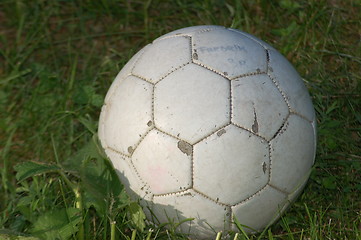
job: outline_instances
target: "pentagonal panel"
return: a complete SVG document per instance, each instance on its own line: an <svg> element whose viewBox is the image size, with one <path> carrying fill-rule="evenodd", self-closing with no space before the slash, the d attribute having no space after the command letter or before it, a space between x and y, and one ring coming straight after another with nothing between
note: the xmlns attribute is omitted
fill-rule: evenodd
<svg viewBox="0 0 361 240"><path fill-rule="evenodd" d="M230 102L229 98L230 92L230 86L229 81L223 78L219 75L206 69L196 65L190 64L176 71L165 78L155 86L154 103L154 113L155 125L159 128L171 134L187 141L191 144L206 136L228 122L229 120Z"/></svg>
<svg viewBox="0 0 361 240"><path fill-rule="evenodd" d="M192 190L189 190L184 192L175 194L171 194L163 196L154 196L154 202L153 211L161 223L169 222L173 222L177 223L187 218L194 218L194 220L182 223L179 227L183 233L190 234L191 239L210 239L211 235L215 235L211 239L215 238L217 232L229 229L229 224L230 214L227 208L201 196Z"/></svg>
<svg viewBox="0 0 361 240"><path fill-rule="evenodd" d="M291 204L296 201L296 200L301 194L303 190L307 183L309 174L308 176L307 174L307 178L303 179L303 181L289 194L288 195L288 200L286 204L285 204L281 210L281 212L283 212L287 210L287 208L289 208Z"/></svg>
<svg viewBox="0 0 361 240"><path fill-rule="evenodd" d="M162 194L179 191L187 188L191 186L191 161L190 157L179 149L178 144L178 140L153 129L141 142L134 152L132 158L133 163L139 174L150 187L154 194Z"/></svg>
<svg viewBox="0 0 361 240"><path fill-rule="evenodd" d="M266 74L250 76L237 79L232 81L232 122L248 129L257 134L261 135L267 139L271 139L284 122L288 114L288 107L281 94L271 80Z"/></svg>
<svg viewBox="0 0 361 240"><path fill-rule="evenodd" d="M222 28L209 31L201 32L194 35L193 40L193 62L204 65L216 71L223 73L231 78L253 72L264 72L267 68L267 58L265 49L261 45L249 38L237 32Z"/></svg>
<svg viewBox="0 0 361 240"><path fill-rule="evenodd" d="M245 232L249 233L261 230L270 224L274 221L280 216L280 212L284 205L287 204L287 196L283 193L269 186L264 189L258 193L248 200L237 205L232 208L232 212L234 216L244 227ZM233 225L235 231L237 226Z"/></svg>
<svg viewBox="0 0 361 240"><path fill-rule="evenodd" d="M119 177L121 182L124 186L127 192L133 200L143 199L150 200L152 196L149 186L141 179L136 170L132 164L130 159L114 151L109 149L104 149L107 155L111 161L113 165L115 170Z"/></svg>
<svg viewBox="0 0 361 240"><path fill-rule="evenodd" d="M315 115L313 106L308 92L301 78L292 65L288 62L286 58L281 55L281 54L274 50L269 50L269 55L270 59L269 64L269 74L279 86L285 95L288 101L292 111L296 112L304 116L311 121L313 120Z"/></svg>
<svg viewBox="0 0 361 240"><path fill-rule="evenodd" d="M131 76L129 76L122 81L117 82L117 87L110 93L109 101L102 108L100 124L100 136L105 146L115 149L127 155L132 154L134 147L141 138L152 126L152 85L138 78Z"/></svg>
<svg viewBox="0 0 361 240"><path fill-rule="evenodd" d="M271 146L271 159L272 169L270 181L270 184L286 192L290 193L303 182L308 178L309 172L314 160L315 146L314 142L315 138L313 129L311 123L296 115L290 115L283 128L274 139L270 142Z"/></svg>
<svg viewBox="0 0 361 240"><path fill-rule="evenodd" d="M194 188L215 200L223 203L233 205L253 195L268 183L269 175L269 160L268 147L266 142L260 138L240 128L230 125L202 141L194 146Z"/></svg>
<svg viewBox="0 0 361 240"><path fill-rule="evenodd" d="M112 94L118 86L119 82L123 81L126 77L130 75L135 63L142 54L143 54L144 48L143 48L134 55L126 64L117 75L109 89L104 102L107 103L109 102L109 99Z"/></svg>
<svg viewBox="0 0 361 240"><path fill-rule="evenodd" d="M133 74L144 78L153 83L157 82L162 78L178 68L190 62L191 60L191 47L190 38L181 36L173 38L157 41L147 46L142 55L137 62L133 70Z"/></svg>

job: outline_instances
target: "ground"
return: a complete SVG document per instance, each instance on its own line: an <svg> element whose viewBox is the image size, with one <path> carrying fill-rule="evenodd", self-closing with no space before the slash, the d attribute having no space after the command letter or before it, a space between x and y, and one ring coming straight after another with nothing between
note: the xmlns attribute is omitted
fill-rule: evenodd
<svg viewBox="0 0 361 240"><path fill-rule="evenodd" d="M235 28L255 35L279 50L297 69L310 92L317 113L318 139L316 162L304 192L279 222L261 234L239 238L248 239L361 239L361 103L361 46L360 42L361 8L359 1L324 0L238 1L211 0L203 1L150 1L85 0L81 1L5 0L0 2L0 222L0 238L10 239L35 237L44 239L67 238L90 239L108 239L112 237L127 239L187 239L173 231L148 225L143 220L142 212L137 204L130 202L109 165L104 159L96 139L92 137L96 132L99 113L105 94L116 75L133 54L157 37L176 29L194 25L212 24Z"/></svg>

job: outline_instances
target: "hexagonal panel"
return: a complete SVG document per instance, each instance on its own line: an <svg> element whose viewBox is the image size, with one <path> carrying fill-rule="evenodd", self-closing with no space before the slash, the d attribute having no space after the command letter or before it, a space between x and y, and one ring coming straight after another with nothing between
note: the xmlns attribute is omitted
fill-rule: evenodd
<svg viewBox="0 0 361 240"><path fill-rule="evenodd" d="M195 34L193 38L193 52L192 54L194 62L206 66L232 78L249 73L266 71L267 67L267 57L265 49L261 45L249 38L237 32L222 28L210 31L202 32Z"/></svg>
<svg viewBox="0 0 361 240"><path fill-rule="evenodd" d="M314 132L311 123L296 115L292 114L285 123L285 125L278 135L270 142L271 148L271 159L272 169L270 181L270 184L288 193L292 192L303 180L308 178L308 175L314 160L315 146L314 142L315 140Z"/></svg>
<svg viewBox="0 0 361 240"><path fill-rule="evenodd" d="M190 64L174 72L165 78L155 86L154 103L154 113L155 125L159 128L171 134L187 141L192 144L229 122L230 100L229 101L230 91L230 86L229 81L217 74L194 64Z"/></svg>
<svg viewBox="0 0 361 240"><path fill-rule="evenodd" d="M261 230L269 224L276 220L280 215L281 210L286 203L287 205L287 196L283 193L267 185L267 187L247 201L241 203L231 208L234 216L241 224L249 227L250 228L245 227L243 230L249 234L255 231ZM237 229L235 225L231 225L235 231ZM262 216L261 218L258 216Z"/></svg>
<svg viewBox="0 0 361 240"><path fill-rule="evenodd" d="M227 28L231 31L233 31L243 35L244 36L251 39L255 41L261 45L266 49L271 49L275 50L274 49L272 46L258 38L252 35L245 32L240 31L236 29Z"/></svg>
<svg viewBox="0 0 361 240"><path fill-rule="evenodd" d="M274 81L278 84L280 88L286 96L292 111L296 112L304 116L311 121L314 119L315 114L311 99L307 90L300 76L294 68L288 61L287 59L275 50L269 50L269 55L270 59L269 64L269 74L273 77Z"/></svg>
<svg viewBox="0 0 361 240"><path fill-rule="evenodd" d="M257 134L261 135L267 139L271 139L284 122L289 113L287 104L281 94L271 80L266 74L250 76L237 79L232 81L232 122L248 129Z"/></svg>
<svg viewBox="0 0 361 240"><path fill-rule="evenodd" d="M144 52L137 62L132 72L135 75L140 76L144 78L153 83L155 83L168 74L191 61L191 47L190 38L181 36L177 37L156 41L148 45L144 50Z"/></svg>
<svg viewBox="0 0 361 240"><path fill-rule="evenodd" d="M194 188L215 200L223 203L233 205L253 195L268 183L269 177L269 152L267 143L262 139L240 128L230 125L207 138L194 146L194 158L193 162L194 170Z"/></svg>
<svg viewBox="0 0 361 240"><path fill-rule="evenodd" d="M126 157L109 149L104 149L107 155L111 161L117 174L118 174L120 180L124 186L127 192L133 200L143 199L150 200L152 196L149 186L138 176L136 171L129 158Z"/></svg>
<svg viewBox="0 0 361 240"><path fill-rule="evenodd" d="M110 94L109 101L103 106L100 121L100 138L105 146L115 149L127 155L132 154L134 147L145 133L152 127L152 94L153 86L150 84L140 79L133 76L129 76L116 84L118 85Z"/></svg>
<svg viewBox="0 0 361 240"><path fill-rule="evenodd" d="M314 133L314 148L315 150L313 158L313 162L312 166L314 164L316 155L317 143L317 123L316 119L315 119L311 122Z"/></svg>
<svg viewBox="0 0 361 240"><path fill-rule="evenodd" d="M180 225L181 232L190 234L193 239L209 239L210 234L216 236L217 231L223 231L229 229L229 224L230 214L227 207L217 204L210 200L201 196L192 190L188 190L181 193L162 196L154 196L154 202L153 211L157 216L160 221L164 223L172 220L177 223L187 218L194 218L194 220L185 222Z"/></svg>
<svg viewBox="0 0 361 240"><path fill-rule="evenodd" d="M178 146L178 140L156 130L151 130L146 136L135 150L133 154L132 159L134 165L140 175L149 186L154 194L163 194L173 192L177 192L181 190L189 188L191 185L191 157L180 150Z"/></svg>

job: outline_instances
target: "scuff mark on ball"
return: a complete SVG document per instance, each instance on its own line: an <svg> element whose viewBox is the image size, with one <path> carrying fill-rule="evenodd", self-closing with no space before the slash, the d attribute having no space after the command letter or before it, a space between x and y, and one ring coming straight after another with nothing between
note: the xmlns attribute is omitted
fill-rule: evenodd
<svg viewBox="0 0 361 240"><path fill-rule="evenodd" d="M134 150L132 146L130 146L128 147L128 151L131 155L134 151Z"/></svg>
<svg viewBox="0 0 361 240"><path fill-rule="evenodd" d="M267 170L267 164L265 162L262 164L262 168L264 173L265 174Z"/></svg>
<svg viewBox="0 0 361 240"><path fill-rule="evenodd" d="M184 153L189 156L191 155L193 150L193 146L190 144L182 140L181 139L178 143L178 148Z"/></svg>
<svg viewBox="0 0 361 240"><path fill-rule="evenodd" d="M257 117L254 105L253 107L254 111L254 122L252 126L252 130L254 133L258 133L259 128L258 124Z"/></svg>
<svg viewBox="0 0 361 240"><path fill-rule="evenodd" d="M219 130L217 133L218 138L219 137L225 133L226 133L226 130L224 129Z"/></svg>

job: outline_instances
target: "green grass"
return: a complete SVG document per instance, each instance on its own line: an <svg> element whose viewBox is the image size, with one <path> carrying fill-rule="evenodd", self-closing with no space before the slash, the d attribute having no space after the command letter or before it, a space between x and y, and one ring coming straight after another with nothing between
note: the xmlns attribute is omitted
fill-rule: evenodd
<svg viewBox="0 0 361 240"><path fill-rule="evenodd" d="M361 7L359 1L324 0L298 1L285 0L275 1L262 0L250 1L187 1L183 0L171 1L149 0L145 1L87 0L78 1L2 0L0 4L0 224L0 239L75 239L188 239L175 233L173 228L156 227L144 224L142 212L137 204L130 201L117 181L113 171L92 138L95 133L100 109L104 96L113 79L130 57L142 47L157 37L170 31L191 25L214 24L241 29L268 42L284 54L294 65L303 77L310 91L316 109L318 122L318 143L316 163L305 191L279 222L260 235L249 236L239 235L239 239L361 239L361 45L360 41Z"/></svg>

